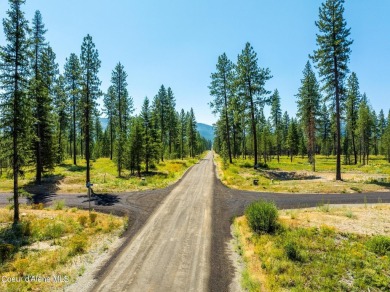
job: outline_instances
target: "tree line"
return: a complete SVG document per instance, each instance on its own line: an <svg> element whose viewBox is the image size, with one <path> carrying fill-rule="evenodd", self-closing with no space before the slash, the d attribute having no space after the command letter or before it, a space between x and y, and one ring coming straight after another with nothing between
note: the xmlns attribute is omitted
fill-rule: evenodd
<svg viewBox="0 0 390 292"><path fill-rule="evenodd" d="M0 49L0 176L5 169L12 176L14 183L14 223L19 221L18 199L19 195L19 177L24 175L26 166L35 167L36 184L42 184L42 175L53 170L55 165L61 164L66 158L72 158L73 164L77 165L80 159L86 159L86 183L90 183L90 161L102 157L108 157L116 162L118 176L122 176L123 170L127 169L133 174L141 175L143 166L148 173L151 165L164 160L196 155L211 147L210 142L201 137L198 131L194 111L176 110L175 97L171 88L162 86L152 101L145 97L141 111L138 115L134 114L133 100L128 93L127 74L123 65L119 62L112 71L111 85L104 94L100 87L99 71L101 64L98 52L91 36L87 35L82 42L80 55L73 53L66 60L62 74L56 61L56 55L45 36L46 30L40 11L36 11L30 25L21 9L26 0L9 0L9 9L3 23L5 42ZM97 100L102 96L104 101L103 110L108 119L108 126L104 130L101 123Z"/></svg>
<svg viewBox="0 0 390 292"><path fill-rule="evenodd" d="M280 155L288 155L292 161L295 155L307 156L315 172L315 154L336 155L336 179L341 180L341 163L350 164L367 164L371 155L385 155L390 163L390 110L386 117L383 109L377 114L371 107L367 95L360 91L358 78L355 72L349 73L348 64L353 41L349 38L350 31L343 16L344 10L344 0L327 0L320 6L319 19L315 24L319 30L316 40L317 48L304 66L301 82L296 94L297 112L296 117L290 117L287 111L282 111L280 101L281 97L277 89L272 92L265 88L266 82L272 77L269 69L260 67L256 52L248 42L234 64L225 53L218 57L216 71L211 74L210 95L214 98L209 104L213 113L220 116L215 126L215 134L214 149L221 154L226 163L232 163L234 158L252 156L255 168L260 167L275 157L279 162ZM321 79L317 80L311 61L313 61ZM264 113L264 106L270 106L270 114L267 118Z"/></svg>

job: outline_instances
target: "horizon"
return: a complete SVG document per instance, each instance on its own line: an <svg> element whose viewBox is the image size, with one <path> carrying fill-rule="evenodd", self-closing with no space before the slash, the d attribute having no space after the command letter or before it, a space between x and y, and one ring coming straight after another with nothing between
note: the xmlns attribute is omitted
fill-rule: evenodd
<svg viewBox="0 0 390 292"><path fill-rule="evenodd" d="M137 3L121 1L115 6L104 0L97 6L95 1L87 0L82 2L73 0L65 2L57 2L46 0L27 0L22 9L30 23L35 10L40 10L47 30L46 37L57 56L57 60L61 73L66 58L72 53L79 55L83 37L89 33L93 38L102 63L99 75L102 82L101 89L104 93L110 84L111 73L117 63L122 62L128 75L129 93L133 98L137 114L140 110L143 100L147 96L152 99L161 85L172 88L176 98L177 109L184 108L187 112L192 106L198 122L212 125L219 118L212 114L208 104L213 99L209 95L210 74L214 72L218 56L225 52L230 59L234 62L248 40L258 54L259 65L270 69L273 78L266 83L266 89L272 91L277 88L281 96L282 112L287 111L290 116L296 114L296 94L300 85L303 68L316 46L315 36L317 32L314 22L318 19L318 10L322 1L311 1L307 0L298 2L274 1L247 1L247 5L230 1L218 1L210 3L204 0L193 3L182 3L176 0L169 3ZM390 48L390 39L383 37L390 28L386 13L390 5L388 1L381 0L374 6L367 2L354 1L345 3L345 17L348 25L351 29L351 37L354 41L349 66L351 72L356 72L359 79L361 93L366 92L371 105L377 114L381 108L387 114L390 107L382 102L389 99L390 85L390 59L386 58ZM0 0L0 5L8 8L0 11L0 18L4 18L9 7L8 1ZM4 43L4 32L0 36L0 43ZM264 111L268 115L269 107Z"/></svg>

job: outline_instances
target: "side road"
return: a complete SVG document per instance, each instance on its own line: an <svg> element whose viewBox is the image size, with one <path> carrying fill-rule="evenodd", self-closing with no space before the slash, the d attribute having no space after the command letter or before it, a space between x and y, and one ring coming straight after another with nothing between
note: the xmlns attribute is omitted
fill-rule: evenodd
<svg viewBox="0 0 390 292"><path fill-rule="evenodd" d="M276 194L231 190L224 186L216 177L211 152L207 157L188 171L184 177L175 184L165 189L140 192L116 194L100 194L93 197L92 206L95 210L129 216L129 227L124 235L126 239L121 247L103 268L96 272L96 285L93 290L143 291L174 291L178 290L209 291L227 291L235 271L226 252L226 246L231 237L230 232L231 218L242 214L249 203L260 198L275 201L279 208L295 208L315 206L321 203L340 204L390 202L390 193L320 195L316 194ZM66 205L82 208L88 208L88 198L84 195L41 194L33 196L33 202L49 205L58 200L64 200ZM0 205L6 205L11 194L0 194ZM103 281L111 277L119 278L114 281ZM114 286L111 282L117 282Z"/></svg>

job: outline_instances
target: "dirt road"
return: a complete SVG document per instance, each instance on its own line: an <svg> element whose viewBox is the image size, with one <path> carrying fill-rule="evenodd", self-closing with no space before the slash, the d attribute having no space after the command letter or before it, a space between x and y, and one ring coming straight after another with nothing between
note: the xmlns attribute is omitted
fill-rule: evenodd
<svg viewBox="0 0 390 292"><path fill-rule="evenodd" d="M185 176L172 186L163 189L129 193L107 194L100 194L93 197L92 206L95 210L129 216L129 227L124 235L125 239L124 243L104 266L95 271L93 283L89 286L91 291L214 291L219 292L228 291L234 275L234 269L227 252L227 244L231 238L230 230L231 218L242 215L246 206L251 202L260 198L273 201L281 208L298 208L316 206L322 203L341 204L390 202L390 192L380 193L352 194L281 194L263 193L233 190L224 186L216 177L211 152L207 157L188 171ZM33 195L33 203L43 202L46 206L63 199L67 206L88 207L88 199L85 195L67 194L42 194ZM8 198L12 194L0 194L0 205L8 204ZM78 291L86 291L86 286L82 286ZM21 198L22 203L27 201Z"/></svg>
<svg viewBox="0 0 390 292"><path fill-rule="evenodd" d="M209 264L211 241L211 208L214 182L212 156L211 152L205 159L201 160L199 164L194 166L181 183L174 188L170 194L150 218L143 228L134 237L115 262L109 268L94 288L94 291L208 291Z"/></svg>

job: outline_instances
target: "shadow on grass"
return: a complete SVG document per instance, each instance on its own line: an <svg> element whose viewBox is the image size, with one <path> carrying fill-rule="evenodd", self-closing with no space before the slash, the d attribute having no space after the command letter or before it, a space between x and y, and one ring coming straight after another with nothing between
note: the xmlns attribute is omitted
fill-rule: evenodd
<svg viewBox="0 0 390 292"><path fill-rule="evenodd" d="M60 181L64 179L64 175L55 175L51 174L49 175L44 175L42 179L42 183L41 185L37 185L35 181L31 182L24 186L24 190L31 194L36 195L46 194L51 193L56 193L59 189L59 187Z"/></svg>
<svg viewBox="0 0 390 292"><path fill-rule="evenodd" d="M6 227L7 228L0 229L0 265L4 264L6 261L11 260L16 253L25 245L29 244L30 231L30 227L29 222L21 222L13 226L12 224Z"/></svg>
<svg viewBox="0 0 390 292"><path fill-rule="evenodd" d="M269 179L278 180L309 180L320 179L321 177L313 175L307 175L300 173L284 171L277 171L265 170L267 171L262 171L262 175L267 178Z"/></svg>
<svg viewBox="0 0 390 292"><path fill-rule="evenodd" d="M390 182L386 181L382 181L374 180L375 181L371 181L370 184L374 184L382 187L388 189L390 189Z"/></svg>
<svg viewBox="0 0 390 292"><path fill-rule="evenodd" d="M167 178L168 176L168 174L164 172L152 171L148 171L150 172L141 172L141 177L147 177L162 176L163 178ZM137 176L138 178L138 175L134 175Z"/></svg>
<svg viewBox="0 0 390 292"><path fill-rule="evenodd" d="M71 164L60 164L60 166L65 168L67 171L74 172L82 172L86 171L86 166L75 165Z"/></svg>

